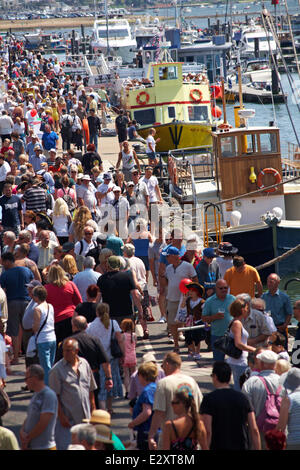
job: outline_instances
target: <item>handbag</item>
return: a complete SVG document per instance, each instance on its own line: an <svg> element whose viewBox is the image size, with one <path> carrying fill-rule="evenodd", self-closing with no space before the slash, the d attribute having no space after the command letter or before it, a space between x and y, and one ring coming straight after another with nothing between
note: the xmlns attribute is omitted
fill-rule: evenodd
<svg viewBox="0 0 300 470"><path fill-rule="evenodd" d="M111 350L111 354L113 358L119 358L123 357L123 354L117 339L114 337L113 336L114 332L113 319L112 321L111 340L110 346Z"/></svg>
<svg viewBox="0 0 300 470"><path fill-rule="evenodd" d="M234 338L230 336L230 330L232 323L231 323L228 328L224 335L216 340L215 341L213 345L214 348L224 353L228 356L237 359L239 359L242 354L242 350L236 347L234 342Z"/></svg>
<svg viewBox="0 0 300 470"><path fill-rule="evenodd" d="M46 317L42 325L38 331L39 332L35 335L32 335L29 340L28 343L26 351L26 357L31 358L37 357L37 344L36 342L38 337L40 333L44 327L47 321L49 313L49 306L48 304L48 309Z"/></svg>

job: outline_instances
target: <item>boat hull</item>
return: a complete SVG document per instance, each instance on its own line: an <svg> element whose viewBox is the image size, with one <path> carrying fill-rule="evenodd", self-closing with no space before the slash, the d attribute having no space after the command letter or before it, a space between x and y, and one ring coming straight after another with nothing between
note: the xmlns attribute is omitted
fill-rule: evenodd
<svg viewBox="0 0 300 470"><path fill-rule="evenodd" d="M197 123L197 124L182 122L170 122L172 123L151 126L139 130L139 134L146 139L150 128L153 127L156 129L156 134L155 139L159 137L160 139L156 146L156 150L159 152L167 152L170 150L175 149L196 147L203 148L207 148L212 146L211 126Z"/></svg>

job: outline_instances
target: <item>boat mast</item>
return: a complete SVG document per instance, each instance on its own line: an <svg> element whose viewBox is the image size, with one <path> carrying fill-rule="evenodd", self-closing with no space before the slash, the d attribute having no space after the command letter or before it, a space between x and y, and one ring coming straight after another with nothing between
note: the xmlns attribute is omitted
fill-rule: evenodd
<svg viewBox="0 0 300 470"><path fill-rule="evenodd" d="M108 16L108 9L107 0L105 0L105 10L106 26L106 31L107 47L107 55L108 57L110 52L109 43L109 33Z"/></svg>

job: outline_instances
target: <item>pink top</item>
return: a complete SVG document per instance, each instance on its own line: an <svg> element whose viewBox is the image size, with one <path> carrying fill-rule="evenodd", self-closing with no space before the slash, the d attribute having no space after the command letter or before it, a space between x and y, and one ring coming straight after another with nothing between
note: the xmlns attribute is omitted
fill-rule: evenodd
<svg viewBox="0 0 300 470"><path fill-rule="evenodd" d="M124 366L129 365L136 365L137 361L136 356L136 344L137 338L135 333L132 334L127 332L122 333L123 340L125 343L125 351L124 362Z"/></svg>
<svg viewBox="0 0 300 470"><path fill-rule="evenodd" d="M56 286L53 284L46 284L45 287L48 293L47 298L47 302L53 305L54 311L54 317L55 323L59 322L73 316L76 306L80 303L82 303L82 298L78 289L76 285L72 281L68 281L65 286L61 287Z"/></svg>
<svg viewBox="0 0 300 470"><path fill-rule="evenodd" d="M72 198L72 199L76 204L76 194L74 189L69 188L65 189L61 188L57 190L57 197L63 198L63 196L67 194L68 195Z"/></svg>

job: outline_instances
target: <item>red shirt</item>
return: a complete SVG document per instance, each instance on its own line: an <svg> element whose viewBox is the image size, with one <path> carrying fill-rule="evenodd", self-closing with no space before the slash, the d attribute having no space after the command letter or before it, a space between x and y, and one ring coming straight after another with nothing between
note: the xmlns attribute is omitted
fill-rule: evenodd
<svg viewBox="0 0 300 470"><path fill-rule="evenodd" d="M53 305L54 311L54 319L55 323L59 322L73 316L76 306L80 303L82 303L82 298L78 289L76 285L72 281L68 281L65 286L61 287L56 286L52 284L46 284L45 287L48 293L47 298L47 302Z"/></svg>

